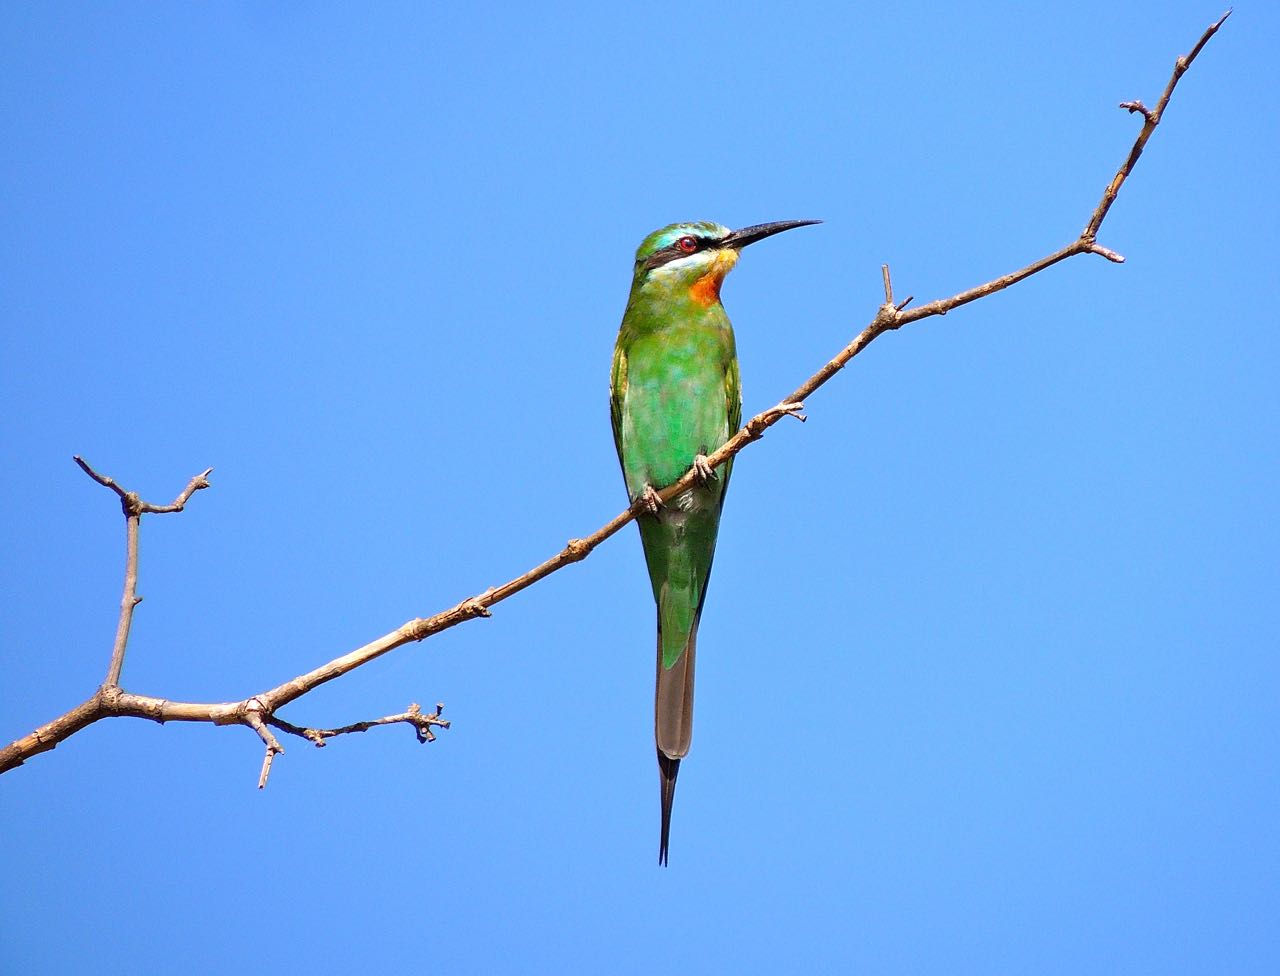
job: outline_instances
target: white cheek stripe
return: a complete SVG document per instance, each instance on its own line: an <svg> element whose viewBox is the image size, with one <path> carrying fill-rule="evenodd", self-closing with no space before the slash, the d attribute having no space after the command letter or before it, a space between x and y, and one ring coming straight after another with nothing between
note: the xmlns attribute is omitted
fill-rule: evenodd
<svg viewBox="0 0 1280 976"><path fill-rule="evenodd" d="M709 270L715 259L716 251L712 250L697 253L670 261L652 270L649 274L650 278L663 277L679 272L683 272L694 267L701 267Z"/></svg>

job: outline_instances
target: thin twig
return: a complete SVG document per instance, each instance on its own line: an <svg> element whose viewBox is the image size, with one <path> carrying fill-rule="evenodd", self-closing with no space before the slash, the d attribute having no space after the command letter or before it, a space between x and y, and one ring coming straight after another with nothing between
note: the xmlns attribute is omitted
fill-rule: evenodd
<svg viewBox="0 0 1280 976"><path fill-rule="evenodd" d="M111 478L98 472L79 455L74 455L73 459L82 470L96 482L110 489L119 496L125 509L126 515L133 509L138 513L164 514L181 512L191 497L196 491L210 487L208 477L214 469L211 467L192 478L185 488L179 493L174 502L167 505L155 505L141 499L137 493L127 491Z"/></svg>
<svg viewBox="0 0 1280 976"><path fill-rule="evenodd" d="M126 559L125 580L116 634L104 684L108 686L118 686L130 632L134 610L142 598L136 595L138 568L138 544L140 515L126 508Z"/></svg>
<svg viewBox="0 0 1280 976"><path fill-rule="evenodd" d="M268 727L264 718L266 711L260 700L254 698L247 701L243 713L243 721L258 734L265 746L265 754L258 782L258 789L264 789L267 783L275 756L286 751Z"/></svg>
<svg viewBox="0 0 1280 976"><path fill-rule="evenodd" d="M98 472L80 456L76 455L73 460L94 481L112 490L120 498L126 521L126 557L125 580L116 634L104 686L118 687L135 609L142 600L136 593L138 573L138 547L140 520L143 513L163 514L180 512L196 491L209 487L208 475L214 470L209 468L194 477L170 505L159 506L146 502L136 493L127 491L111 478Z"/></svg>
<svg viewBox="0 0 1280 976"><path fill-rule="evenodd" d="M1228 9L1219 20L1207 28L1189 54L1178 58L1169 81L1154 110L1147 111L1141 102L1122 103L1122 107L1132 112L1135 105L1144 117L1144 124L1126 160L1104 192L1103 197L1082 234L1080 239L1092 242L1123 184L1135 166L1149 139L1162 119L1165 110L1180 79L1204 47L1231 14L1232 10Z"/></svg>
<svg viewBox="0 0 1280 976"><path fill-rule="evenodd" d="M431 617L412 619L392 632L291 680L241 702L203 704L175 702L125 693L109 683L82 704L0 751L0 773L14 768L32 756L51 749L92 722L111 716L136 716L161 721L202 721L220 725L241 724L255 728L267 748L259 785L264 785L275 755L284 750L267 728L267 723L322 745L325 738L395 722L411 722L429 742L431 725L448 728L447 723L405 713L337 729L319 730L294 726L277 717L276 710L316 688L407 643L419 641L468 620L490 616L490 608L567 565L584 560L595 548L635 519L640 511L633 505L584 538L571 539L562 550L520 576L467 599ZM1124 257L1098 244L1095 238L1110 208L1163 115L1179 79L1230 14L1230 10L1205 31L1189 54L1177 59L1172 77L1153 111L1136 101L1121 106L1143 115L1144 124L1127 158L1110 182L1080 237L1065 247L1014 272L946 298L905 311L909 298L895 306L888 266L881 269L886 300L870 323L843 349L780 403L754 416L704 462L713 468L724 464L784 417L802 419L804 402L880 335L921 319L939 315L1002 290L1077 254L1093 253L1120 264ZM199 475L171 506L149 506L77 458L90 477L119 494L128 514L131 504L138 512L179 511L194 491L208 485ZM656 494L664 505L691 487L699 476L696 466Z"/></svg>
<svg viewBox="0 0 1280 976"><path fill-rule="evenodd" d="M411 703L404 712L372 720L358 722L335 729L319 729L296 726L276 716L267 717L267 721L283 731L309 740L318 747L324 747L326 739L346 734L365 732L374 727L405 722L413 726L420 743L433 742L436 737L432 731L433 727L448 729L452 723L439 717L445 705L437 703L435 711L424 716L418 703Z"/></svg>

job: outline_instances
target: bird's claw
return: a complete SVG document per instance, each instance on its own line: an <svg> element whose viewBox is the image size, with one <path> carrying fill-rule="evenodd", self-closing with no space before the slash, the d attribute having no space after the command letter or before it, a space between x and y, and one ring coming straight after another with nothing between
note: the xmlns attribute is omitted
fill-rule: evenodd
<svg viewBox="0 0 1280 976"><path fill-rule="evenodd" d="M714 469L711 466L706 455L702 454L697 454L694 459L692 466L696 480L701 484L706 485L715 475Z"/></svg>
<svg viewBox="0 0 1280 976"><path fill-rule="evenodd" d="M637 500L637 503L642 511L652 516L656 516L662 506L662 501L656 489L651 485L645 485L643 491Z"/></svg>

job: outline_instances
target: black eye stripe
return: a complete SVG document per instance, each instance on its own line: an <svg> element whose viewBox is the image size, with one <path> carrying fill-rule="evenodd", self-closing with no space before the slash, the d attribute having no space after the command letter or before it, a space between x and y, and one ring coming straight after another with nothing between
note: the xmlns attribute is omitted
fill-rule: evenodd
<svg viewBox="0 0 1280 976"><path fill-rule="evenodd" d="M676 259L690 256L708 248L718 243L719 238L707 238L694 235L683 235L680 239L655 253L645 260L644 264L645 270L652 270ZM678 248L678 241L687 237L692 238L695 243L695 249L689 253Z"/></svg>

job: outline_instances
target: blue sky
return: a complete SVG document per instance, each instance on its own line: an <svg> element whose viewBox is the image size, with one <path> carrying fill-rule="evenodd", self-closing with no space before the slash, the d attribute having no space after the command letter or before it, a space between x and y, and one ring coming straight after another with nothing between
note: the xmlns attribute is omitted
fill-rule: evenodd
<svg viewBox="0 0 1280 976"><path fill-rule="evenodd" d="M0 779L0 972L134 972L140 959L181 959L190 973L243 966L323 973L425 966L443 972L1273 973L1280 970L1278 440L1276 127L1269 123L1280 18L1270 4L1242 4L1190 72L1100 237L1128 263L1078 258L991 299L884 337L809 402L809 423L782 425L738 459L701 633L696 740L679 782L669 869L656 868L658 804L652 740L653 609L635 530L475 622L391 655L287 708L295 723L335 725L443 700L455 727L425 748L400 726L314 748L295 740L258 793L259 744L248 729L104 722ZM115 501L71 464L76 453L159 503L210 464L214 483L183 514L144 521L139 609L123 684L179 701L240 699L523 571L623 507L606 406L609 359L638 241L670 220L826 220L751 248L723 290L738 336L747 412L776 403L873 316L886 260L901 296L942 297L1023 265L1077 235L1139 128L1115 103L1155 98L1218 7L1179 2L1135 5L648 6L6 5L0 13L0 294L5 483L0 739L15 738L86 697L105 671L119 597L124 537Z"/></svg>

